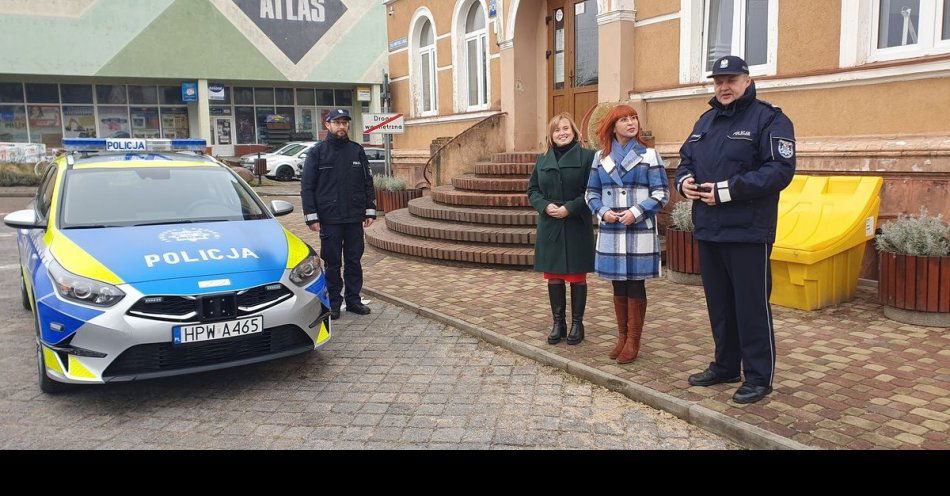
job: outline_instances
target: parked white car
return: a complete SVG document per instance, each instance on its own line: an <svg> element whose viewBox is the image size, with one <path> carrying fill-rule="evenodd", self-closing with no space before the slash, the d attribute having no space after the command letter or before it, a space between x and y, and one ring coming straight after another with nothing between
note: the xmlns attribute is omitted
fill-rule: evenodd
<svg viewBox="0 0 950 496"><path fill-rule="evenodd" d="M272 152L260 154L267 162L267 168L266 177L276 179L280 181L289 181L300 177L307 152L319 142L313 141L291 142ZM254 168L254 161L257 157L256 153L242 156L240 160L241 165L253 172Z"/></svg>

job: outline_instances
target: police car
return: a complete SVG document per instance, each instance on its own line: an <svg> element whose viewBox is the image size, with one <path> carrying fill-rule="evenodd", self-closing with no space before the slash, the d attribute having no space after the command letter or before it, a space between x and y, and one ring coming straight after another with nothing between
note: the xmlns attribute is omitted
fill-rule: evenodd
<svg viewBox="0 0 950 496"><path fill-rule="evenodd" d="M18 230L23 306L34 313L39 384L43 392L55 392L69 386L63 383L87 384L152 378L225 368L303 353L324 345L330 338L329 302L320 261L314 250L285 228L274 217L292 213L293 205L276 200L267 205L228 167L202 154L204 140L68 139L63 143L69 152L47 169L31 208L6 215L3 223Z"/></svg>

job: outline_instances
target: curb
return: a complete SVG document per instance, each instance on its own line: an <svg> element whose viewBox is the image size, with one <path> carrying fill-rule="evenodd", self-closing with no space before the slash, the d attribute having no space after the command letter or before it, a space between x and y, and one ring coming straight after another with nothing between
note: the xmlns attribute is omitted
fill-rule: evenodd
<svg viewBox="0 0 950 496"><path fill-rule="evenodd" d="M517 340L474 325L394 296L364 286L363 292L378 299L406 308L420 315L449 325L492 344L547 365L563 370L575 376L624 395L633 400L667 412L691 424L727 438L747 448L774 450L814 450L818 449L768 431L691 402L654 390Z"/></svg>

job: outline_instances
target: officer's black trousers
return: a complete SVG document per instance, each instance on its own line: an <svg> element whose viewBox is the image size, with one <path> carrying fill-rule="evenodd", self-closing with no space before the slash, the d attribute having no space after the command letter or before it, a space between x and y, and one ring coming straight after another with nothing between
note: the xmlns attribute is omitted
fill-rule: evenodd
<svg viewBox="0 0 950 496"><path fill-rule="evenodd" d="M364 252L364 243L362 223L348 223L344 224L321 224L320 231L320 255L325 265L325 276L332 309L339 309L344 299L348 306L360 303L360 293L363 281L361 262L361 258ZM345 296L340 296L345 284ZM341 265L343 266L343 279L340 273Z"/></svg>
<svg viewBox="0 0 950 496"><path fill-rule="evenodd" d="M775 356L775 342L769 298L771 290L771 275L769 259L772 245L762 243L729 243L700 241L700 261L702 278L715 346L715 362L710 364L710 369L719 376L732 378L739 376L740 363L747 383L760 386L771 386L774 374Z"/></svg>

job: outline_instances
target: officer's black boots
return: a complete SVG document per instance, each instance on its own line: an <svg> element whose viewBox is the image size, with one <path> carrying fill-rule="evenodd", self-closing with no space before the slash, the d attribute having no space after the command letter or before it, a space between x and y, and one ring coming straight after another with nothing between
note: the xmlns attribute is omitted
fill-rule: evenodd
<svg viewBox="0 0 950 496"><path fill-rule="evenodd" d="M346 311L354 313L361 315L366 315L371 313L371 309L367 306L361 303L351 304L347 304Z"/></svg>
<svg viewBox="0 0 950 496"><path fill-rule="evenodd" d="M611 360L616 360L624 347L627 336L627 324L628 320L627 307L627 302L628 298L625 296L618 296L614 295L613 299L618 331L618 340L614 348L608 355Z"/></svg>
<svg viewBox="0 0 950 496"><path fill-rule="evenodd" d="M754 403L759 401L772 392L772 387L768 386L757 386L745 383L739 387L733 396L733 401L742 404Z"/></svg>
<svg viewBox="0 0 950 496"><path fill-rule="evenodd" d="M330 314L331 320L335 320L339 319L341 315L339 309L331 309Z"/></svg>
<svg viewBox="0 0 950 496"><path fill-rule="evenodd" d="M587 285L571 283L571 296L572 324L567 336L567 344L572 345L578 344L584 339L585 333L583 322L584 313L587 300Z"/></svg>
<svg viewBox="0 0 950 496"><path fill-rule="evenodd" d="M553 316L553 326L547 340L548 344L557 344L562 339L567 336L566 317L566 286L563 282L559 284L548 284L548 288L549 298Z"/></svg>

